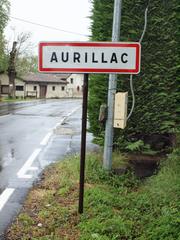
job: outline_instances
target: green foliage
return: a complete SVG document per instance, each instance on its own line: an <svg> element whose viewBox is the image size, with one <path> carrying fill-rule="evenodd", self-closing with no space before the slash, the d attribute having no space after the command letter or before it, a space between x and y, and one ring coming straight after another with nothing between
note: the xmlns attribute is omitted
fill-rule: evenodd
<svg viewBox="0 0 180 240"><path fill-rule="evenodd" d="M19 77L21 77L25 75L26 73L31 72L37 72L38 70L38 58L37 56L33 56L32 51L34 47L32 43L31 42L31 33L29 32L20 32L17 37L17 52L15 66L18 78Z"/></svg>
<svg viewBox="0 0 180 240"><path fill-rule="evenodd" d="M128 144L130 145L127 145L126 149L130 151L132 151L139 152L144 146L144 142L142 140L138 140L138 141L130 143Z"/></svg>
<svg viewBox="0 0 180 240"><path fill-rule="evenodd" d="M10 5L8 0L0 0L0 32L3 33L3 32L8 20L9 10Z"/></svg>
<svg viewBox="0 0 180 240"><path fill-rule="evenodd" d="M22 213L19 217L20 221L22 221L24 226L27 226L31 224L34 224L34 222L32 218L28 215L26 213Z"/></svg>
<svg viewBox="0 0 180 240"><path fill-rule="evenodd" d="M99 184L106 184L112 186L120 191L123 189L123 192L126 188L126 191L129 191L135 188L139 185L140 182L139 181L134 175L131 170L130 172L129 170L126 174L120 176L112 174L111 174L103 169L102 166L100 159L98 160L96 155L89 155L86 167L86 174L87 172L86 178L87 182L89 182ZM122 161L122 165L124 165L123 161L121 160ZM121 156L118 157L121 158Z"/></svg>
<svg viewBox="0 0 180 240"><path fill-rule="evenodd" d="M107 97L108 81L108 76L107 74L101 75L103 74L97 75L92 75L90 76L89 91L89 104L88 109L89 107L90 132L91 130L93 132L95 136L99 136L103 139L104 136L100 133L104 130L103 128L98 122L98 120L100 105L106 102ZM92 0L93 6L91 20L92 20L92 24L91 28L92 32L91 40L94 41L110 41L111 39L111 25L113 17L113 11L112 13L113 4L113 0L107 1L109 2L102 0Z"/></svg>
<svg viewBox="0 0 180 240"><path fill-rule="evenodd" d="M102 0L92 0L93 7L92 10L92 14L91 18L92 22L91 31L92 29L92 35L91 39L94 41L106 41L111 40L111 25L113 17L113 12L112 10L114 1L112 0L107 1L109 2Z"/></svg>
<svg viewBox="0 0 180 240"><path fill-rule="evenodd" d="M91 155L90 159L91 165L88 161L87 181L90 186L85 192L85 210L79 225L81 232L80 240L90 239L116 239L121 240L125 239L150 240L168 240L170 239L175 240L179 239L180 209L180 203L179 199L180 189L180 156L180 150L177 149L170 155L168 160L162 164L160 172L147 180L143 183L140 182L128 175L124 175L123 177L117 176L110 178L106 178L106 172L104 178L99 165ZM127 178L132 184L132 185L127 186ZM116 178L116 185L112 184ZM137 182L135 185L132 183Z"/></svg>
<svg viewBox="0 0 180 240"><path fill-rule="evenodd" d="M127 143L125 149L130 152L141 153L150 155L154 155L158 152L156 151L154 151L152 150L150 145L149 144L145 144L142 140L138 140L138 141Z"/></svg>
<svg viewBox="0 0 180 240"><path fill-rule="evenodd" d="M107 75L92 75L90 76L89 89L90 89L89 94L89 99L88 114L90 123L90 132L91 130L94 134L94 135L103 139L104 135L104 129L100 123L98 121L100 106L100 105L104 103L107 96L108 77Z"/></svg>
<svg viewBox="0 0 180 240"><path fill-rule="evenodd" d="M23 76L27 73L32 72L37 72L38 70L37 63L38 61L36 56L26 56L24 57L25 56L18 58L16 64L16 69L18 76L18 77L22 77Z"/></svg>
<svg viewBox="0 0 180 240"><path fill-rule="evenodd" d="M0 0L0 72L4 72L7 68L8 60L7 56L5 52L5 41L3 33L8 20L9 10L10 5L8 0Z"/></svg>
<svg viewBox="0 0 180 240"><path fill-rule="evenodd" d="M149 2L148 18L147 29L142 44L142 54L141 73L133 78L133 83L135 91L136 102L134 111L131 117L128 121L126 129L115 131L115 143L120 136L123 136L125 145L129 142L133 141L133 136L138 134L142 136L145 135L174 133L175 129L179 128L180 124L178 116L179 112L180 94L180 82L179 71L180 69L178 51L179 47L178 41L179 37L178 27L179 23L179 11L180 5L178 0L166 1L158 0ZM121 26L121 41L139 41L144 25L144 12L146 7L147 1L143 0L135 1L128 0L123 2ZM94 0L92 12L92 40L97 41L108 41L111 37L113 5L113 1L98 0ZM91 77L90 82L89 112L90 120L90 129L98 138L103 130L97 123L99 106L107 100L108 75L97 75ZM130 92L129 81L129 76L118 75L118 87L117 91L129 91L129 96L128 113L130 110L132 101ZM137 139L141 140L142 138Z"/></svg>

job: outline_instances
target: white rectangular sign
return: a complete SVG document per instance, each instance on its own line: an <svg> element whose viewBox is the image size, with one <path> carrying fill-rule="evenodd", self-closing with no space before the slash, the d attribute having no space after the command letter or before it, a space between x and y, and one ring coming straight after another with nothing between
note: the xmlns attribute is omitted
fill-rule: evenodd
<svg viewBox="0 0 180 240"><path fill-rule="evenodd" d="M115 98L114 111L114 128L119 128L124 129L126 127L127 115L127 110L128 96L128 92L119 92L115 94Z"/></svg>
<svg viewBox="0 0 180 240"><path fill-rule="evenodd" d="M106 42L41 42L39 45L39 72L45 72L78 73L119 73L134 74L138 74L140 70L140 43Z"/></svg>

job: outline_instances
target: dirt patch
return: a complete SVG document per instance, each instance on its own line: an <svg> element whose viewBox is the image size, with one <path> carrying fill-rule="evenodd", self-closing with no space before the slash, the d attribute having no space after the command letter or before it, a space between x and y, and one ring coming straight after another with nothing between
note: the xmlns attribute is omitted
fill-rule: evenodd
<svg viewBox="0 0 180 240"><path fill-rule="evenodd" d="M58 191L45 190L42 181L42 185L40 184L32 189L24 205L23 209L18 217L15 221L13 225L9 228L6 234L6 240L33 239L38 239L44 236L50 239L63 239L72 240L79 239L79 230L77 227L78 223L79 225L80 217L77 212L78 190L78 184L74 184L67 192L66 194L59 194Z"/></svg>
<svg viewBox="0 0 180 240"><path fill-rule="evenodd" d="M158 170L159 164L162 159L166 157L162 156L157 156L145 155L139 154L135 154L133 155L129 155L128 157L128 161L134 170L135 175L138 177L143 178L151 176Z"/></svg>

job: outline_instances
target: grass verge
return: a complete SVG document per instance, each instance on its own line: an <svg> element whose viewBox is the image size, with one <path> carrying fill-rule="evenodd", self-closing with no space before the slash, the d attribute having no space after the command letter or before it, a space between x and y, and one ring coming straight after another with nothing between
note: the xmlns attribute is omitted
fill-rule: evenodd
<svg viewBox="0 0 180 240"><path fill-rule="evenodd" d="M29 194L22 211L7 233L7 239L14 240L20 239L23 240L31 239L50 240L73 239L88 240L94 239L103 240L179 240L180 236L179 232L180 222L180 149L176 149L163 164L159 173L143 181L136 179L131 171L121 176L110 175L102 169L100 161L101 156L93 154L87 156L86 169L85 200L84 214L80 216L77 214L78 196L79 168L79 157L75 156L60 163L55 164L46 169L43 175L43 179Z"/></svg>

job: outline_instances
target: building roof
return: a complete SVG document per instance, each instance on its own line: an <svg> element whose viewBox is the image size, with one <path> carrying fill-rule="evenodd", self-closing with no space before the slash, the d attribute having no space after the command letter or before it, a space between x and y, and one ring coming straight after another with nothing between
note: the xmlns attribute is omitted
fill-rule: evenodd
<svg viewBox="0 0 180 240"><path fill-rule="evenodd" d="M69 74L54 74L38 73L30 73L26 74L26 75L22 77L22 80L29 83L33 82L33 83L37 82L35 83L50 83L63 84L67 84L67 78L71 75Z"/></svg>
<svg viewBox="0 0 180 240"><path fill-rule="evenodd" d="M7 74L5 73L1 74L0 75L0 81L2 85L9 85L9 78ZM24 84L23 80L17 77L15 78L15 82L19 84L20 82L20 84Z"/></svg>

